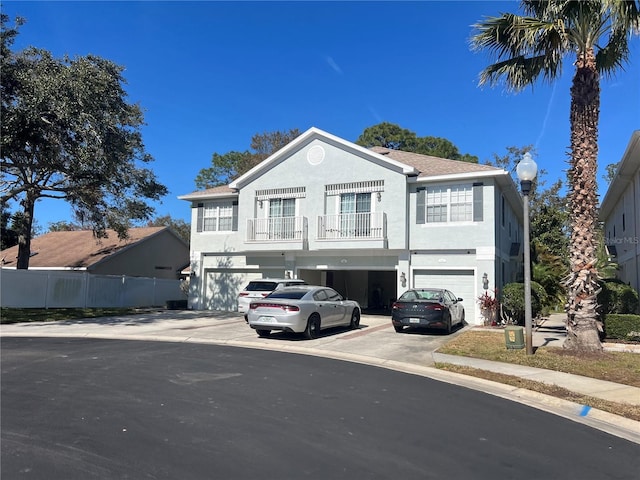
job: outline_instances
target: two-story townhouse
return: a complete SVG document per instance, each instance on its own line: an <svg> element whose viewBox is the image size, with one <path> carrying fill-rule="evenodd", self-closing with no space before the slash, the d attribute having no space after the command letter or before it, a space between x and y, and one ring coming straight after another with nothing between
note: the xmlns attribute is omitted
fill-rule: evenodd
<svg viewBox="0 0 640 480"><path fill-rule="evenodd" d="M631 138L623 156L618 165L616 173L600 206L599 215L600 219L604 224L605 243L610 257L619 266L617 276L621 280L629 284L636 290L640 290L640 130L636 130L632 134Z"/></svg>
<svg viewBox="0 0 640 480"><path fill-rule="evenodd" d="M487 287L491 290L517 278L522 266L522 200L508 172L498 168L377 147L367 149L313 127L286 146L228 185L180 196L192 204L191 268L192 288L189 305L195 309L236 310L236 295L250 279L265 277L302 278L309 283L332 286L345 296L358 301L366 309L388 309L393 301L409 287L445 287L464 299L467 322L481 323L476 299Z"/></svg>

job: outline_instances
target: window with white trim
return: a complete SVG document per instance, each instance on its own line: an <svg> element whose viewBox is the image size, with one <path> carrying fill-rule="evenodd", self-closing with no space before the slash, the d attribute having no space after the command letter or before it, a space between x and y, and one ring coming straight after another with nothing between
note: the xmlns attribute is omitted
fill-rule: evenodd
<svg viewBox="0 0 640 480"><path fill-rule="evenodd" d="M229 200L230 201L205 202L198 205L197 232L228 232L237 230L237 202Z"/></svg>
<svg viewBox="0 0 640 480"><path fill-rule="evenodd" d="M340 196L340 219L342 236L369 237L371 233L371 193L342 193Z"/></svg>
<svg viewBox="0 0 640 480"><path fill-rule="evenodd" d="M296 198L273 198L269 200L269 239L290 239L295 238L296 232Z"/></svg>
<svg viewBox="0 0 640 480"><path fill-rule="evenodd" d="M416 220L418 224L433 223L449 223L479 221L483 221L483 183L475 184L440 185L417 188L417 212Z"/></svg>

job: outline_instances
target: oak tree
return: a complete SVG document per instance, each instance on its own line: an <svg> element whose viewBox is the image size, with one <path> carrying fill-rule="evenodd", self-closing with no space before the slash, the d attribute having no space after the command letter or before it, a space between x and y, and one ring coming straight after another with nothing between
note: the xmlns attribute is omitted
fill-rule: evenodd
<svg viewBox="0 0 640 480"><path fill-rule="evenodd" d="M104 237L108 228L114 229L121 238L126 238L128 229L132 222L149 219L154 211L147 201L158 200L167 193L167 188L156 180L156 175L146 166L154 159L146 152L142 139L141 128L145 123L140 105L128 103L122 66L94 55L56 58L47 50L31 47L16 53L10 50L20 22L10 29L7 15L2 15L2 57L1 148L0 163L3 173L0 183L1 203L15 202L19 204L24 220L18 235L19 250L17 268L27 270L29 263L32 224L37 200L44 198L60 199L69 203L76 218L82 225L90 225L97 238Z"/></svg>

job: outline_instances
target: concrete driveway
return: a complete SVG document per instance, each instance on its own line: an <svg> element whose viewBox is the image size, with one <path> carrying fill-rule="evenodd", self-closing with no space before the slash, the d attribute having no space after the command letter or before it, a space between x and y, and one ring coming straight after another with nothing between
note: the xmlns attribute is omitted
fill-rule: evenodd
<svg viewBox="0 0 640 480"><path fill-rule="evenodd" d="M433 366L432 352L467 328L459 328L449 335L436 331L409 331L401 334L394 332L389 315L362 315L360 329L352 330L341 328L323 330L317 339L307 340L301 335L274 331L268 338L260 338L246 323L241 314L229 312L163 310L144 313L138 315L76 320L2 325L2 336L48 336L107 338L222 344L314 354L328 357L347 356L370 358L378 364L385 361L394 361L423 366Z"/></svg>

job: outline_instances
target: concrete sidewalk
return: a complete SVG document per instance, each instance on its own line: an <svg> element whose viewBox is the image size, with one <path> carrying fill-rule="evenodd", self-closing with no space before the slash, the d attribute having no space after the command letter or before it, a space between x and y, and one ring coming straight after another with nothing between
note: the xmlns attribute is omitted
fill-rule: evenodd
<svg viewBox="0 0 640 480"><path fill-rule="evenodd" d="M363 363L420 375L482 391L525 403L592 426L640 443L640 423L569 402L513 387L433 368L435 362L456 364L497 372L559 386L578 393L615 402L640 405L640 388L626 386L581 376L511 364L437 353L437 349L456 335L475 327L463 327L451 336L416 332L399 334L394 331L388 316L362 315L360 330L355 331L337 329L310 341L302 340L300 336L283 333L274 333L268 338L260 338L248 327L241 314L225 312L158 310L131 316L2 325L0 329L0 337L72 337L203 343L274 350L332 358ZM542 346L561 346L566 334L563 315L553 315L534 327L532 334L534 348ZM613 345L606 348L640 352L638 346Z"/></svg>

